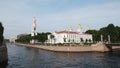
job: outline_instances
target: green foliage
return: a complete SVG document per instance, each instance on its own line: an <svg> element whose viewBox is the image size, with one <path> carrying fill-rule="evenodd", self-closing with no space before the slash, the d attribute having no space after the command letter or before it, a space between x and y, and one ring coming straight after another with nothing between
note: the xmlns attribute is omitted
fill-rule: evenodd
<svg viewBox="0 0 120 68"><path fill-rule="evenodd" d="M100 35L104 35L103 36L104 41L108 41L108 35L110 35L111 41L111 42L115 43L116 42L120 42L120 27L118 26L115 27L113 24L110 24L106 27L104 27L99 30L89 30L85 32L88 33L93 34L93 41L100 41Z"/></svg>
<svg viewBox="0 0 120 68"><path fill-rule="evenodd" d="M112 36L111 37L111 41L113 42L116 42L118 38L119 34L120 35L118 30L113 24L109 24L108 26L100 29L101 34L105 37L102 39L107 40L108 35Z"/></svg>
<svg viewBox="0 0 120 68"><path fill-rule="evenodd" d="M1 21L0 23L0 46L1 46L3 42L3 37L4 39L3 35L4 27L3 28Z"/></svg>
<svg viewBox="0 0 120 68"><path fill-rule="evenodd" d="M54 35L50 35L50 38L53 39L54 37Z"/></svg>
<svg viewBox="0 0 120 68"><path fill-rule="evenodd" d="M38 35L34 36L34 39L38 40L38 41L43 43L44 42L47 40L47 35L51 33L38 33Z"/></svg>
<svg viewBox="0 0 120 68"><path fill-rule="evenodd" d="M25 35L27 36L22 36L16 40L16 42L27 43L29 43L32 38L30 35Z"/></svg>
<svg viewBox="0 0 120 68"><path fill-rule="evenodd" d="M81 41L79 42L84 42L83 38L80 38Z"/></svg>
<svg viewBox="0 0 120 68"><path fill-rule="evenodd" d="M47 35L50 34L52 34L48 32L46 33L39 33L35 36L31 36L30 34L25 36L22 36L16 40L16 42L27 43L31 42L29 41L33 39L35 40L38 40L38 42L42 42L42 43L46 41L47 39Z"/></svg>
<svg viewBox="0 0 120 68"><path fill-rule="evenodd" d="M97 30L89 30L85 32L93 35L93 41L99 41L100 39L100 32Z"/></svg>

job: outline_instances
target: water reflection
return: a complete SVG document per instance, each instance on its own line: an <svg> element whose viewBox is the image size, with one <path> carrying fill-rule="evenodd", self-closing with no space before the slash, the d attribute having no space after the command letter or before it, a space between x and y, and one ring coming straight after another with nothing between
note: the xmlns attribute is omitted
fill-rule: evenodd
<svg viewBox="0 0 120 68"><path fill-rule="evenodd" d="M38 49L30 48L19 46L11 45L6 46L8 47L9 59L9 66L8 64L7 68L119 68L120 66L120 62L119 53L117 54L116 52L110 53L95 53L97 52L91 53L60 53L47 51Z"/></svg>

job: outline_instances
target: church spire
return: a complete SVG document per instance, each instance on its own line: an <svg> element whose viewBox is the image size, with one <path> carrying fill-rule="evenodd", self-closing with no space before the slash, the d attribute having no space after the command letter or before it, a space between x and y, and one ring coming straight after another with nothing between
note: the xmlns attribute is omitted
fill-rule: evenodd
<svg viewBox="0 0 120 68"><path fill-rule="evenodd" d="M36 21L36 17L34 17L33 20L33 25L32 26L33 28L31 36L33 36L37 35L36 28L37 28Z"/></svg>
<svg viewBox="0 0 120 68"><path fill-rule="evenodd" d="M78 33L83 33L81 32L82 28L81 24L78 24L77 26L78 30L77 28Z"/></svg>
<svg viewBox="0 0 120 68"><path fill-rule="evenodd" d="M34 27L36 31L36 26L37 28L36 23L36 17L34 17L33 20L33 29Z"/></svg>

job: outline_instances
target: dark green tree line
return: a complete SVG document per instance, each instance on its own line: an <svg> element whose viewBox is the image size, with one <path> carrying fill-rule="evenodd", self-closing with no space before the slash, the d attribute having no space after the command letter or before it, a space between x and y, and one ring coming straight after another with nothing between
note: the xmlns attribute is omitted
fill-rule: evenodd
<svg viewBox="0 0 120 68"><path fill-rule="evenodd" d="M32 38L30 35L31 34L28 35L19 37L16 41L17 42L25 43L29 43Z"/></svg>
<svg viewBox="0 0 120 68"><path fill-rule="evenodd" d="M30 40L34 39L35 40L39 40L37 41L42 43L46 41L47 39L47 35L52 33L48 32L46 33L39 33L35 36L31 36L31 34L24 36L22 36L16 40L16 42L29 43L30 41Z"/></svg>
<svg viewBox="0 0 120 68"><path fill-rule="evenodd" d="M112 24L110 24L106 27L104 27L99 30L89 30L85 32L88 33L93 34L93 41L100 41L100 36L103 35L103 39L104 41L108 41L108 35L110 35L111 42L116 43L116 42L120 42L120 27L119 26L115 26Z"/></svg>
<svg viewBox="0 0 120 68"><path fill-rule="evenodd" d="M46 41L48 39L47 36L48 34L52 34L48 32L46 33L39 33L35 36L33 38L37 40L39 41L37 42L42 42L42 43Z"/></svg>

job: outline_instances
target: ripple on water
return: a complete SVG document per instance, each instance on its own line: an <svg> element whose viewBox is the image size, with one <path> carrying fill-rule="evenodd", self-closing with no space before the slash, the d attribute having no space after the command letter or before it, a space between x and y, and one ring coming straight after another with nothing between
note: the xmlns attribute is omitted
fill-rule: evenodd
<svg viewBox="0 0 120 68"><path fill-rule="evenodd" d="M9 63L8 61L9 65L8 64L7 68L120 68L120 60L119 55L120 53L116 52L110 53L94 53L96 52L90 53L60 53L47 51L38 49L30 48L19 46L17 46L9 44L7 47L8 49Z"/></svg>

